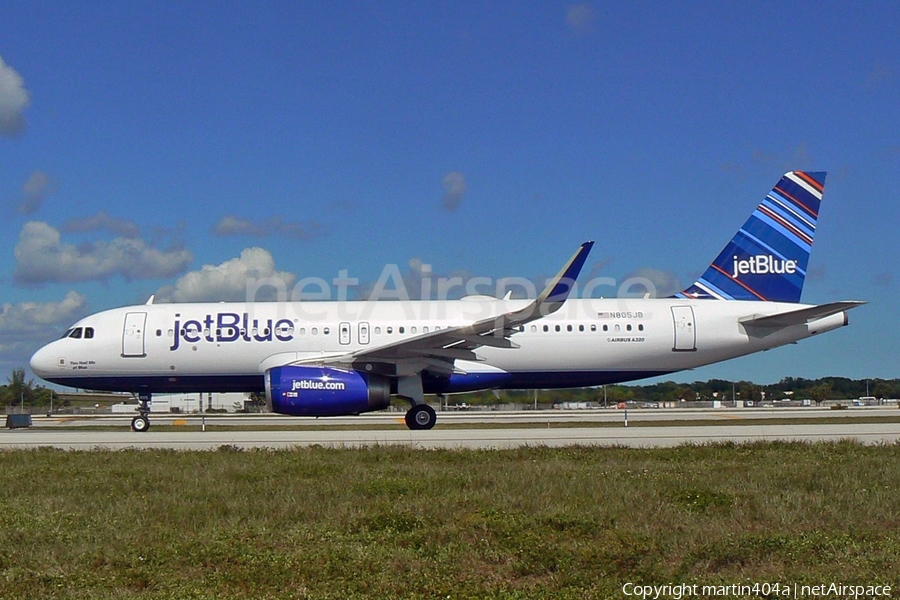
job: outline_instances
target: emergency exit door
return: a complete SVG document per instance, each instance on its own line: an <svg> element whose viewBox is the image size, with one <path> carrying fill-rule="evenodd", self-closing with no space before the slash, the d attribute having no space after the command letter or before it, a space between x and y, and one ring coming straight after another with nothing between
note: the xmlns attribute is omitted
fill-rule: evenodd
<svg viewBox="0 0 900 600"><path fill-rule="evenodd" d="M674 342L673 351L696 351L696 335L694 314L691 306L674 306L671 307L674 325Z"/></svg>
<svg viewBox="0 0 900 600"><path fill-rule="evenodd" d="M351 326L349 322L341 322L339 326L339 341L341 345L349 345L351 342Z"/></svg>

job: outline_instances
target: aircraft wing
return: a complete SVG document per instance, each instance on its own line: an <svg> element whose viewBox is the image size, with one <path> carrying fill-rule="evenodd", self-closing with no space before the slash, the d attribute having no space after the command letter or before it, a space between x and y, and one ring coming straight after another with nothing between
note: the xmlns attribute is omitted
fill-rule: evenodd
<svg viewBox="0 0 900 600"><path fill-rule="evenodd" d="M473 350L483 346L503 348L517 348L510 338L520 326L548 315L558 310L567 299L594 243L590 241L582 244L576 252L536 299L524 308L479 320L467 325L438 330L382 346L363 349L340 356L324 359L331 364L349 365L358 370L400 377L414 375L423 371L430 371L444 376L454 373L454 360L479 360ZM323 362L312 359L304 362Z"/></svg>
<svg viewBox="0 0 900 600"><path fill-rule="evenodd" d="M864 301L840 301L773 315L741 319L740 323L746 327L779 328L808 323L826 317L866 304Z"/></svg>

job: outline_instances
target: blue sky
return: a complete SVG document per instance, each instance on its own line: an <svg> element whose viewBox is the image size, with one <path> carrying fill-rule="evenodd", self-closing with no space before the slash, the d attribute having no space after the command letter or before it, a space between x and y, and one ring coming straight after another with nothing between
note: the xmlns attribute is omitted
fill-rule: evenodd
<svg viewBox="0 0 900 600"><path fill-rule="evenodd" d="M0 373L25 364L32 351L88 312L143 301L151 294L174 300L242 297L245 276L279 274L292 283L308 276L332 280L343 269L364 284L376 281L387 263L413 275L421 262L436 273L541 278L554 273L582 240L597 240L587 270L621 281L637 273L651 275L663 287L690 284L706 267L785 170L828 170L829 174L803 301L868 300L870 304L851 313L851 327L794 346L680 375L682 381L715 377L773 382L785 376L897 377L898 317L895 233L900 207L894 190L900 171L900 45L895 31L900 15L897 3L544 2L239 3L111 2L62 3L24 1L0 6L0 329Z"/></svg>

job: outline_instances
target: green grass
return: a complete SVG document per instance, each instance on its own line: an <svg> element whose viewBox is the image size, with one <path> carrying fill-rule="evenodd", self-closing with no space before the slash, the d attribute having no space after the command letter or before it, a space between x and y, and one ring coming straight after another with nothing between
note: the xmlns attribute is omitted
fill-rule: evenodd
<svg viewBox="0 0 900 600"><path fill-rule="evenodd" d="M900 446L867 447L855 444L751 443L678 447L674 449L580 448L487 451L422 451L399 447L240 452L226 446L215 452L135 451L110 452L12 451L0 453L0 598L621 598L624 582L725 584L753 582L895 584L900 542Z"/></svg>

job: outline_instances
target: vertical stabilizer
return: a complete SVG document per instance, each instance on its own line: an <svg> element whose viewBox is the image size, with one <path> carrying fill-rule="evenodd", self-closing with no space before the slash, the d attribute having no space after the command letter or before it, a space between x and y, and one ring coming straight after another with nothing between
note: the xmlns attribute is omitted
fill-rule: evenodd
<svg viewBox="0 0 900 600"><path fill-rule="evenodd" d="M813 242L826 173L793 171L785 174L702 276L692 286L674 296L685 298L711 298L729 300L745 300L799 302L806 274L810 251Z"/></svg>

